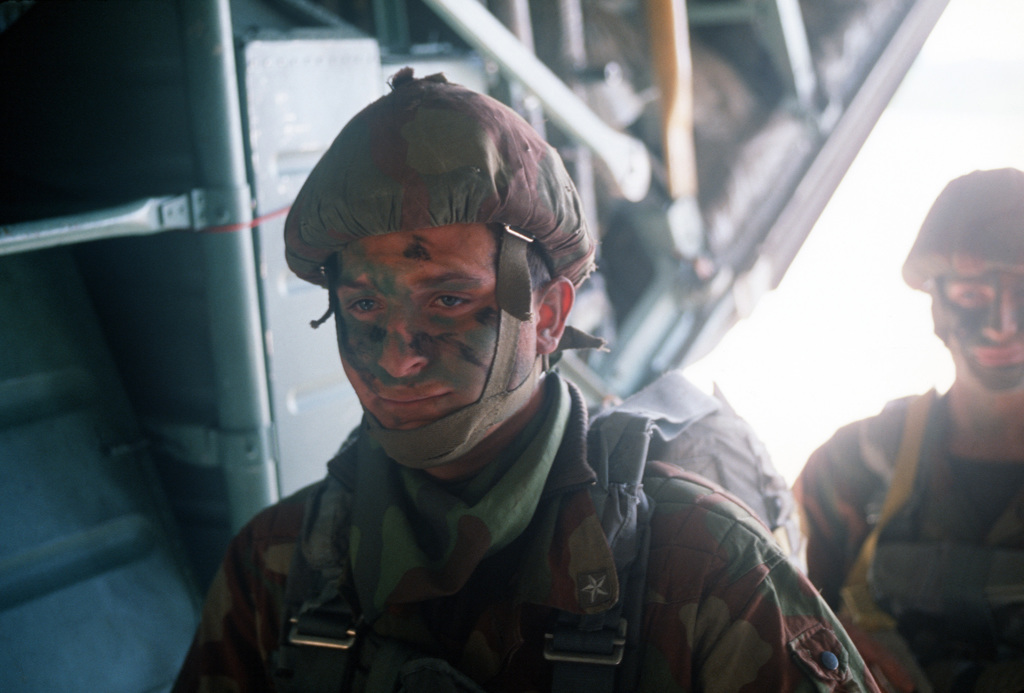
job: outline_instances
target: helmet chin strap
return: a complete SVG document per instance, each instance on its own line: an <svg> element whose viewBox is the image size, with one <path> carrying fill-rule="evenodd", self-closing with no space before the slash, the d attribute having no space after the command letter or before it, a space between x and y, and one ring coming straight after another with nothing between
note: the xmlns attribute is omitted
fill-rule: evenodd
<svg viewBox="0 0 1024 693"><path fill-rule="evenodd" d="M530 373L523 382L509 390L509 386L515 365L521 323L531 320L532 295L527 259L527 249L530 239L506 227L500 239L496 294L500 310L497 342L494 359L481 397L475 402L424 426L408 430L387 429L369 412L364 410L364 428L392 459L404 466L419 469L433 468L460 458L474 448L490 431L493 426L506 420L527 403L534 392L543 369L543 359L538 357Z"/></svg>

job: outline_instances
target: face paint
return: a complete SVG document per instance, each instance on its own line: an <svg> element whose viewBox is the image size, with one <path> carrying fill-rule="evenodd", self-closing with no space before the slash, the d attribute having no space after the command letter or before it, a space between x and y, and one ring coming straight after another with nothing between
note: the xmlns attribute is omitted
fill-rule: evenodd
<svg viewBox="0 0 1024 693"><path fill-rule="evenodd" d="M950 348L959 372L962 368L986 388L995 391L1005 391L1024 387L1024 311L1024 266L1018 271L984 271L990 269L986 265L968 274L945 277L939 280L934 305L936 332Z"/></svg>
<svg viewBox="0 0 1024 693"><path fill-rule="evenodd" d="M403 252L403 256L410 259L428 261L432 259L430 253L424 245L422 236L414 235L411 241Z"/></svg>
<svg viewBox="0 0 1024 693"><path fill-rule="evenodd" d="M439 226L415 234L404 232L361 239L341 254L332 281L339 348L344 368L366 413L363 426L392 459L406 466L427 469L459 459L527 404L538 386L544 360L537 357L536 332L525 328L521 312L532 305L525 239L517 234L503 234L500 244L485 224ZM524 376L516 369L524 354L531 354ZM501 296L513 302L512 312Z"/></svg>
<svg viewBox="0 0 1024 693"><path fill-rule="evenodd" d="M495 238L482 224L475 234L442 226L425 233L399 233L371 237L348 244L340 255L335 281L338 342L344 368L364 408L388 429L406 430L420 427L480 399L494 358L498 334L498 309L495 296Z"/></svg>

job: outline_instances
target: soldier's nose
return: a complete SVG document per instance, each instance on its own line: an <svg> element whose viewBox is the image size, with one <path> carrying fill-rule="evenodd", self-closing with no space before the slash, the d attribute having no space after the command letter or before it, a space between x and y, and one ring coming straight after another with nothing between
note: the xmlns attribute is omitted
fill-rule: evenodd
<svg viewBox="0 0 1024 693"><path fill-rule="evenodd" d="M389 329L385 337L380 357L379 364L390 376L397 378L408 377L421 371L427 363L427 357L415 347L413 336L403 329Z"/></svg>
<svg viewBox="0 0 1024 693"><path fill-rule="evenodd" d="M1015 283L1002 282L1000 286L997 296L991 311L989 324L984 329L985 337L996 342L1004 341L1017 335L1019 327L1020 318L1019 313L1023 306L1019 296L1019 290Z"/></svg>

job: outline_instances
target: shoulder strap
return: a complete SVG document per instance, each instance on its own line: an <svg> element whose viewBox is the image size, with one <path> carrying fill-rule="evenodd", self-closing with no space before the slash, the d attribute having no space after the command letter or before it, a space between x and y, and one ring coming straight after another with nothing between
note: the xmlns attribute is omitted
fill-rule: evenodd
<svg viewBox="0 0 1024 693"><path fill-rule="evenodd" d="M617 416L604 418L591 427L588 438L588 455L600 481L592 489L592 498L615 561L620 590L618 601L604 612L584 615L558 611L546 636L545 656L553 665L552 691L586 691L590 693L609 693L634 690L639 671L639 643L649 546L649 520L653 505L641 487L654 423L650 417L620 410ZM602 427L601 422L613 421L613 426Z"/></svg>
<svg viewBox="0 0 1024 693"><path fill-rule="evenodd" d="M279 648L273 655L275 689L284 693L308 693L347 690L352 671L350 664L359 641L361 623L352 607L352 602L339 588L344 567L340 548L334 545L341 535L332 530L339 523L346 524L351 504L351 492L330 475L309 501L301 532L291 562L285 589L285 600Z"/></svg>
<svg viewBox="0 0 1024 693"><path fill-rule="evenodd" d="M893 468L893 477L886 495L878 522L864 541L841 591L842 606L850 615L856 624L869 631L892 630L897 626L895 620L875 603L868 584L868 573L875 554L880 533L888 523L906 503L912 492L925 431L932 406L936 398L935 390L931 391L909 403L904 424L904 430Z"/></svg>
<svg viewBox="0 0 1024 693"><path fill-rule="evenodd" d="M589 446L600 451L594 463L600 482L592 489L592 497L614 557L620 589L620 599L606 611L588 615L557 611L546 637L545 656L553 665L553 691L608 693L633 690L639 672L638 655L649 541L648 528L652 504L641 485L655 419L630 412L602 434L600 426L591 428ZM308 541L314 536L317 523L337 518L336 500L318 498L307 511L301 543L294 554L286 589L286 616L280 648L276 656L275 682L281 692L345 690L359 642L361 626L347 599L336 589L339 566L311 565L308 555Z"/></svg>
<svg viewBox="0 0 1024 693"><path fill-rule="evenodd" d="M316 597L307 599L297 608L288 608L282 630L282 640L274 658L274 677L276 689L282 693L303 693L347 690L351 675L351 662L359 633L358 622L348 602L339 595L322 603L319 597L323 590L312 586L323 578L324 573L313 569L303 557L301 548L297 548L291 566L286 590L288 602L302 598L300 585L305 584Z"/></svg>

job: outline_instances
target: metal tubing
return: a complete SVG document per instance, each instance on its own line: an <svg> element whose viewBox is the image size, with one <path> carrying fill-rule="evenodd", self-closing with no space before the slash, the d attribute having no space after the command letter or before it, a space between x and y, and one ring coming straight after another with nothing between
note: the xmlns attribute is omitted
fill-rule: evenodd
<svg viewBox="0 0 1024 693"><path fill-rule="evenodd" d="M232 526L238 528L260 509L278 498L277 482L270 442L271 423L267 375L258 297L255 256L251 231L203 235L203 262L207 279L209 322L216 378L215 386L221 442L220 457L228 484ZM248 189L229 6L227 0L178 0L179 13L183 21L184 45L193 140L203 186L218 189ZM236 213L251 220L251 208Z"/></svg>
<svg viewBox="0 0 1024 693"><path fill-rule="evenodd" d="M111 237L156 233L171 228L180 228L189 225L188 202L186 197L144 199L107 209L10 225L0 225L0 255L39 249ZM185 211L179 214L183 206ZM168 218L174 220L168 224Z"/></svg>
<svg viewBox="0 0 1024 693"><path fill-rule="evenodd" d="M688 2L688 15L690 23L694 25L703 25L728 24L740 22L750 22L756 20L758 9L756 5L748 2L722 2Z"/></svg>
<svg viewBox="0 0 1024 693"><path fill-rule="evenodd" d="M227 0L178 0L178 9L182 21L183 47L191 123L191 135L201 187L213 188L248 187L244 155L242 123L235 65L229 6ZM232 222L241 222L251 220L251 208L247 218L243 212Z"/></svg>
<svg viewBox="0 0 1024 693"><path fill-rule="evenodd" d="M6 558L0 561L0 611L5 611L25 602L36 599L140 559L156 547L158 535L148 519L140 514L128 514L87 528Z"/></svg>
<svg viewBox="0 0 1024 693"><path fill-rule="evenodd" d="M146 198L114 207L64 216L0 226L0 255L114 237L152 234L170 230L200 230L213 226L228 226L225 222L237 218L236 210L244 210L243 216L249 217L249 192L247 186L213 190L196 189L187 194L169 197Z"/></svg>
<svg viewBox="0 0 1024 693"><path fill-rule="evenodd" d="M529 0L496 0L490 5L495 15L517 38L530 53L536 52L530 11ZM523 115L530 124L542 137L547 138L544 112L536 98L527 98L523 85L515 81L509 81L509 104Z"/></svg>
<svg viewBox="0 0 1024 693"><path fill-rule="evenodd" d="M613 128L603 121L541 61L531 52L498 20L475 0L425 0L448 24L479 52L497 63L504 72L520 82L536 96L552 119L561 129L593 151L609 170L623 197L632 202L645 198L650 186L651 172L650 157L645 145L639 140Z"/></svg>
<svg viewBox="0 0 1024 693"><path fill-rule="evenodd" d="M781 69L789 72L784 76L790 84L799 105L804 113L810 114L815 111L815 98L818 88L818 81L813 62L807 34L798 0L775 0L765 5L768 16L765 20L772 27L768 30L774 33L772 51Z"/></svg>

